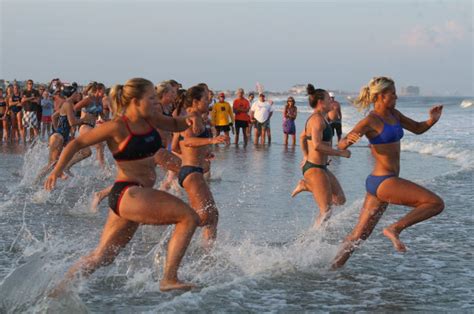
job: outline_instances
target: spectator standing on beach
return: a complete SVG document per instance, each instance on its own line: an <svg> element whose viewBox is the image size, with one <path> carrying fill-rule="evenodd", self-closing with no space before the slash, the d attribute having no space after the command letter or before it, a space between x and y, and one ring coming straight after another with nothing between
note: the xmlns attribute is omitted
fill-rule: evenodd
<svg viewBox="0 0 474 314"><path fill-rule="evenodd" d="M42 97L41 102L42 114L42 118L41 137L43 140L45 133L48 137L51 132L52 116L53 112L53 108L54 106L53 101L51 97L47 91L44 91Z"/></svg>
<svg viewBox="0 0 474 314"><path fill-rule="evenodd" d="M6 92L7 98L6 96L7 101L8 111L10 113L11 125L11 140L19 142L20 140L21 119L22 115L21 110L21 93L17 84L13 85L9 85Z"/></svg>
<svg viewBox="0 0 474 314"><path fill-rule="evenodd" d="M259 137L261 145L265 144L265 135L267 131L270 127L270 119L273 113L273 106L269 102L265 101L265 94L261 93L258 100L254 102L250 110L250 114L252 121L254 118L256 122L255 127L255 131L254 144L258 144Z"/></svg>
<svg viewBox="0 0 474 314"><path fill-rule="evenodd" d="M228 138L229 135L229 131L231 127L234 123L234 116L231 107L229 103L225 101L225 93L221 92L218 97L218 101L213 107L211 113L211 122L213 126L214 126L216 130L217 136L223 131Z"/></svg>
<svg viewBox="0 0 474 314"><path fill-rule="evenodd" d="M329 92L329 94L331 101L331 109L328 113L328 119L332 128L333 132L333 134L337 134L338 142L341 140L342 132L342 115L340 103L335 100L335 95L333 92Z"/></svg>
<svg viewBox="0 0 474 314"><path fill-rule="evenodd" d="M23 108L22 127L20 131L24 143L26 142L26 138L28 130L30 130L30 140L32 140L38 136L39 132L38 127L37 108L39 105L39 100L40 96L38 90L34 89L33 80L27 80L27 89L23 93L21 100L22 110Z"/></svg>
<svg viewBox="0 0 474 314"><path fill-rule="evenodd" d="M284 145L288 145L288 138L290 134L292 137L292 145L295 146L296 142L296 133L295 120L297 116L297 109L294 98L290 96L287 100L287 104L285 106L283 116L283 123L284 141Z"/></svg>
<svg viewBox="0 0 474 314"><path fill-rule="evenodd" d="M6 99L4 96L3 92L3 88L0 88L0 117L2 129L2 141L7 142L9 138L8 119L8 109Z"/></svg>
<svg viewBox="0 0 474 314"><path fill-rule="evenodd" d="M255 119L250 119L248 128L247 129L247 138L251 138L251 134L252 128L255 124ZM251 107L254 101L255 96L254 92L250 92L248 96L248 100Z"/></svg>
<svg viewBox="0 0 474 314"><path fill-rule="evenodd" d="M235 144L237 145L239 141L239 137L240 129L242 129L243 140L244 142L244 146L246 146L248 141L247 133L247 129L249 125L250 119L249 112L250 108L250 104L248 100L244 96L244 91L241 87L237 91L237 97L233 103L233 109L235 116L235 126L236 130L235 137Z"/></svg>

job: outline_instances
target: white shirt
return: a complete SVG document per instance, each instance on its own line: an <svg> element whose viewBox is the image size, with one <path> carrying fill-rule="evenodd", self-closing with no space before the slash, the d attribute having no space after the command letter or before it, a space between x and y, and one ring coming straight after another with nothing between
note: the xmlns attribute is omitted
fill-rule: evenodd
<svg viewBox="0 0 474 314"><path fill-rule="evenodd" d="M266 121L269 117L270 113L274 111L273 106L268 102L261 102L259 99L252 104L250 111L254 112L254 117L258 122L262 123Z"/></svg>

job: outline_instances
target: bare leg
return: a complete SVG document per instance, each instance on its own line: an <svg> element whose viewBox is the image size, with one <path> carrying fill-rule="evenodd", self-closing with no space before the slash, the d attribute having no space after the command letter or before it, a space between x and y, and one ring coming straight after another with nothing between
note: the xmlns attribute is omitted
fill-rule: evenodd
<svg viewBox="0 0 474 314"><path fill-rule="evenodd" d="M237 144L238 146L239 138L240 128L238 127L236 127L235 140L234 142L236 146Z"/></svg>
<svg viewBox="0 0 474 314"><path fill-rule="evenodd" d="M244 147L248 146L247 145L248 141L248 133L247 131L248 127L241 129L243 130L242 135L243 133Z"/></svg>
<svg viewBox="0 0 474 314"><path fill-rule="evenodd" d="M100 267L111 264L124 246L125 247L132 238L139 225L140 224L129 221L118 216L112 211L110 210L106 223L104 227L100 241L97 247L87 255L81 258L70 268L65 277L54 290L50 294L51 297L58 297L78 276L88 276Z"/></svg>
<svg viewBox="0 0 474 314"><path fill-rule="evenodd" d="M396 177L392 177L384 181L378 188L377 194L380 200L394 204L415 207L407 214L398 221L384 229L383 234L391 240L396 250L403 252L406 251L406 246L399 240L399 234L408 227L437 215L443 211L444 207L444 202L440 197L425 188L407 180Z"/></svg>
<svg viewBox="0 0 474 314"><path fill-rule="evenodd" d="M40 172L35 179L35 184L42 180L54 167L56 164L57 160L58 160L63 147L63 139L61 135L57 134L54 134L50 137L49 142L49 157L48 164L44 167L42 168Z"/></svg>
<svg viewBox="0 0 474 314"><path fill-rule="evenodd" d="M357 224L350 234L346 238L334 260L333 261L331 266L333 270L342 267L350 257L361 242L367 239L372 232L380 218L386 209L388 204L381 201L376 197L368 193L367 193L361 213Z"/></svg>
<svg viewBox="0 0 474 314"><path fill-rule="evenodd" d="M102 169L104 169L106 164L105 163L104 149L105 145L104 143L100 143L100 144L95 145L96 149L97 157L98 162Z"/></svg>
<svg viewBox="0 0 474 314"><path fill-rule="evenodd" d="M218 214L218 210L217 208L211 192L204 178L203 174L199 173L192 173L184 180L183 185L188 195L191 207L193 208L200 218L200 222L199 226L203 226L203 247L210 249L215 241L217 234Z"/></svg>
<svg viewBox="0 0 474 314"><path fill-rule="evenodd" d="M298 183L297 185L291 194L291 197L294 197L301 192L305 191L309 191L309 190L305 183L304 179L301 179Z"/></svg>
<svg viewBox="0 0 474 314"><path fill-rule="evenodd" d="M96 249L88 255L80 259L69 271L65 279L52 294L53 296L65 288L78 274L88 275L92 273L98 268L112 263L121 250L130 240L140 224L166 225L171 224L177 224L169 242L165 268L163 278L160 283L160 290L165 291L176 289L191 289L194 285L181 282L178 278L178 267L197 225L198 219L193 210L183 202L170 194L152 189L133 186L126 190L122 197L119 209L120 217L110 210L109 215L102 234L100 242Z"/></svg>
<svg viewBox="0 0 474 314"><path fill-rule="evenodd" d="M261 144L263 145L265 144L266 132L266 128L262 127L260 135L261 139Z"/></svg>
<svg viewBox="0 0 474 314"><path fill-rule="evenodd" d="M83 160L91 156L92 152L90 148L88 147L86 148L81 150L74 155L74 156L65 168L65 173L67 173L72 176L70 172L71 167ZM87 125L82 125L79 129L79 135L81 135L87 133L93 129L93 128Z"/></svg>
<svg viewBox="0 0 474 314"><path fill-rule="evenodd" d="M284 133L284 145L287 146L288 144L288 134Z"/></svg>
<svg viewBox="0 0 474 314"><path fill-rule="evenodd" d="M313 226L315 228L319 228L326 221L330 218L331 212L331 200L332 194L330 182L329 178L327 174L326 170L321 169L317 168L312 168L305 171L304 178L305 184L309 191L312 191L313 197L319 208L319 214L317 217Z"/></svg>
<svg viewBox="0 0 474 314"><path fill-rule="evenodd" d="M268 143L271 144L271 129L269 128L266 129L266 134L268 138Z"/></svg>
<svg viewBox="0 0 474 314"><path fill-rule="evenodd" d="M332 196L332 204L338 206L345 204L346 200L344 192L338 180L337 179L331 171L327 170L327 174L329 178L331 186Z"/></svg>
<svg viewBox="0 0 474 314"><path fill-rule="evenodd" d="M292 146L295 146L296 144L296 135L294 134L292 134Z"/></svg>
<svg viewBox="0 0 474 314"><path fill-rule="evenodd" d="M254 129L254 144L257 145L258 143L259 138L261 131L260 132L256 126Z"/></svg>
<svg viewBox="0 0 474 314"><path fill-rule="evenodd" d="M91 203L91 211L93 212L97 212L98 210L98 206L103 199L109 195L112 189L113 185L111 185L98 192L93 193L93 199Z"/></svg>

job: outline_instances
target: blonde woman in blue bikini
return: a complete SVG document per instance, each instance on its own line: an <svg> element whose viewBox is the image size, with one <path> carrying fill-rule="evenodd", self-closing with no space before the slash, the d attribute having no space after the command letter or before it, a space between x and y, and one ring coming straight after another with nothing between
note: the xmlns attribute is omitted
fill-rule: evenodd
<svg viewBox="0 0 474 314"><path fill-rule="evenodd" d="M363 207L357 225L347 237L335 259L332 265L333 269L342 267L352 254L359 243L368 238L389 203L413 207L412 211L393 224L383 230L383 234L391 240L396 250L402 252L406 251L406 246L399 240L399 234L405 229L415 224L428 219L442 212L444 208L444 202L440 197L420 185L399 177L400 165L400 140L404 134L403 128L415 134L422 134L431 128L441 117L443 107L440 105L432 107L429 112L430 118L423 122L417 122L405 116L395 108L397 97L394 81L386 77L376 77L371 80L368 85L362 88L358 98L355 103L361 109L369 108L370 104L374 103L374 109L350 131L346 137L337 144L340 149L345 149L355 143L364 135L369 139L372 154L375 160L374 170L366 179L366 195Z"/></svg>

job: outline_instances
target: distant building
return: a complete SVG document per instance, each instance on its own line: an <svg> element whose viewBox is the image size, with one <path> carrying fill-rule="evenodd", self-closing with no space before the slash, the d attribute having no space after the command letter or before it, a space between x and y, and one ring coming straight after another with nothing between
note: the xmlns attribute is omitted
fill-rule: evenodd
<svg viewBox="0 0 474 314"><path fill-rule="evenodd" d="M402 87L400 94L402 96L419 96L420 94L420 88L417 86L409 86L405 87Z"/></svg>
<svg viewBox="0 0 474 314"><path fill-rule="evenodd" d="M295 85L289 89L289 93L294 94L302 94L306 93L306 85L299 84L301 85Z"/></svg>

